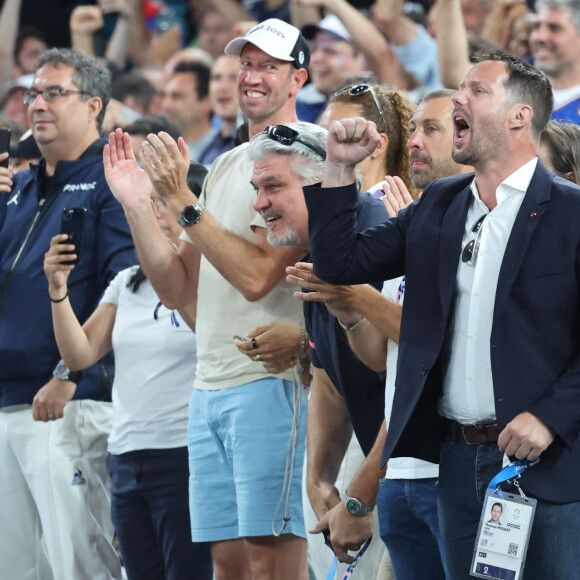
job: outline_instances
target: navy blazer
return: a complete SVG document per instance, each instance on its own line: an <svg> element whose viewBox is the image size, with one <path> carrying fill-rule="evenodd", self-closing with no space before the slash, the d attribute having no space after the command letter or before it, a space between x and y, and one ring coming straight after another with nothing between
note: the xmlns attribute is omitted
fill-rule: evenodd
<svg viewBox="0 0 580 580"><path fill-rule="evenodd" d="M580 501L580 355L580 187L556 177L539 162L513 226L504 255L497 284L491 336L491 361L497 419L500 429L521 412L530 411L555 431L556 439L542 455L540 463L522 475L522 487L536 497L555 502ZM440 443L450 424L437 414L437 402L441 395L443 370L442 355L453 303L458 263L471 194L469 186L474 174L438 179L426 188L421 198L390 221L357 234L355 185L325 189L314 186L304 188L309 214L310 247L316 275L334 284L354 284L406 275L406 291L402 319L395 398L383 459L393 456L412 456L438 463Z"/></svg>

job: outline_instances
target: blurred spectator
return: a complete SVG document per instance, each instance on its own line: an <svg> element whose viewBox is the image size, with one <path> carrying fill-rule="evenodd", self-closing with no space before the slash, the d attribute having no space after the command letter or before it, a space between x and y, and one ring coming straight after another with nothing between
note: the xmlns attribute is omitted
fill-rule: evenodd
<svg viewBox="0 0 580 580"><path fill-rule="evenodd" d="M173 139L177 141L181 134L178 128L164 117L150 115L146 115L126 126L124 129L130 136L131 144L136 157L138 160L143 141L146 140L148 134L152 133L157 134L162 131L168 133Z"/></svg>
<svg viewBox="0 0 580 580"><path fill-rule="evenodd" d="M580 0L539 0L536 4L537 14L530 37L530 44L535 66L547 75L552 85L554 100L554 111L551 119L580 123Z"/></svg>
<svg viewBox="0 0 580 580"><path fill-rule="evenodd" d="M199 162L208 166L221 154L233 148L236 134L238 116L240 112L237 89L237 80L239 65L239 57L223 55L216 60L211 70L209 86L209 98L213 113L223 122L220 130L202 152L199 157Z"/></svg>
<svg viewBox="0 0 580 580"><path fill-rule="evenodd" d="M299 119L309 122L315 122L325 106L328 98L347 78L354 76L360 76L364 67L364 55L351 43L351 36L342 23L335 15L329 15L318 24L306 25L303 29L304 37L309 41L311 48L311 60L309 68L309 74L311 83L300 92L297 99L297 113Z"/></svg>
<svg viewBox="0 0 580 580"><path fill-rule="evenodd" d="M177 126L189 147L190 159L197 161L201 153L214 137L217 131L211 125L211 106L208 94L209 86L210 68L200 62L182 62L177 65L173 74L168 81L165 88L162 104L162 114Z"/></svg>
<svg viewBox="0 0 580 580"><path fill-rule="evenodd" d="M441 87L437 57L437 44L429 35L423 26L417 24L404 13L404 0L377 0L372 8L373 22L382 33L386 36L405 71L413 76L417 81L422 93Z"/></svg>
<svg viewBox="0 0 580 580"><path fill-rule="evenodd" d="M204 15L201 20L198 32L197 39L199 47L210 55L214 59L224 54L225 47L234 36L231 25L225 17L218 11L214 8L210 8Z"/></svg>
<svg viewBox="0 0 580 580"><path fill-rule="evenodd" d="M0 37L2 41L0 45L0 93L8 82L20 76L33 72L39 55L48 47L42 32L36 29L21 26L20 12L22 0L4 0L0 13Z"/></svg>
<svg viewBox="0 0 580 580"><path fill-rule="evenodd" d="M5 118L15 122L25 129L30 129L30 124L28 117L28 107L24 102L23 98L24 92L30 88L32 83L33 77L31 73L20 77L9 84L7 89L1 100L0 107L2 114Z"/></svg>
<svg viewBox="0 0 580 580"><path fill-rule="evenodd" d="M491 11L487 18L484 29L481 34L482 37L497 44L501 47L510 51L519 58L523 58L529 55L529 50L521 54L521 48L518 49L517 53L512 49L516 46L511 42L517 31L514 30L516 23L521 21L526 22L530 12L525 0L494 0Z"/></svg>
<svg viewBox="0 0 580 580"><path fill-rule="evenodd" d="M144 114L158 115L161 109L162 95L150 81L138 72L133 71L122 75L113 81L112 90L112 97L139 113Z"/></svg>
<svg viewBox="0 0 580 580"><path fill-rule="evenodd" d="M213 58L206 52L200 48L188 47L174 52L171 56L165 63L163 67L164 83L164 87L175 71L176 66L180 63L185 62L200 62L210 68L213 63Z"/></svg>
<svg viewBox="0 0 580 580"><path fill-rule="evenodd" d="M558 176L578 184L580 181L580 126L572 123L564 123L556 121L550 121L542 134L540 139L539 154L540 158L546 167L554 172Z"/></svg>

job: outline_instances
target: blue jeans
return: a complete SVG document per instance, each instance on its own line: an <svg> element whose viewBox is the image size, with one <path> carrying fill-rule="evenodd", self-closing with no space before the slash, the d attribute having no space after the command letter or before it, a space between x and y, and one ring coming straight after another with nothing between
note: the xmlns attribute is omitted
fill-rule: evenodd
<svg viewBox="0 0 580 580"><path fill-rule="evenodd" d="M377 500L381 538L387 547L397 580L446 580L441 555L443 551L437 516L437 502L436 479L397 480L393 479L383 479L380 483Z"/></svg>
<svg viewBox="0 0 580 580"><path fill-rule="evenodd" d="M490 481L502 468L503 456L495 443L476 445L448 441L443 444L441 455L438 494L439 523L443 540L449 580L471 580L470 571L476 535L486 489ZM580 536L580 502L559 504L538 500L522 580L580 580L580 552L578 540ZM503 491L515 492L515 487L502 484Z"/></svg>
<svg viewBox="0 0 580 580"><path fill-rule="evenodd" d="M107 461L108 470L112 480L112 500L111 505L112 519L116 530L127 575L130 580L182 580L188 578L199 580L212 580L213 574L209 543L192 543L190 537L190 525L188 495L188 462L187 447L171 449L154 449L140 450L117 455L109 454Z"/></svg>

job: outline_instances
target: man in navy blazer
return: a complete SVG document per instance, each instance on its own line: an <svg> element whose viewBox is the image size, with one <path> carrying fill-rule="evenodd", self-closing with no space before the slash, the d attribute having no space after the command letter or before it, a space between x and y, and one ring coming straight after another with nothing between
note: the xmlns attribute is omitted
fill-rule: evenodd
<svg viewBox="0 0 580 580"><path fill-rule="evenodd" d="M377 139L375 128L363 119L342 120L331 125L323 188L304 187L309 214L310 243L316 275L335 284L354 284L406 274L407 289L401 327L396 394L383 457L410 456L440 462L439 515L451 580L468 579L485 488L502 467L503 456L541 461L521 475L521 488L538 502L523 578L580 579L580 555L576 545L580 530L580 445L577 441L580 421L580 188L549 173L535 156L539 136L550 115L553 103L550 84L535 68L500 52L485 57L469 71L454 98L454 161L472 165L476 173L437 180L424 191L422 198L390 221L356 234L354 166L374 149Z"/></svg>

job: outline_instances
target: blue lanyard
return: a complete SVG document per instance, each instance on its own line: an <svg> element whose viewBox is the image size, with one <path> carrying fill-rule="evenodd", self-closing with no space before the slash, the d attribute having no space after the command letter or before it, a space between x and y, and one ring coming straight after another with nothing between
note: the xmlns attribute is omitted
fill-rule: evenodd
<svg viewBox="0 0 580 580"><path fill-rule="evenodd" d="M540 459L538 459L533 462L526 460L517 460L512 464L505 467L490 481L488 488L495 490L502 499L504 497L499 486L502 482L516 478L518 478L530 467L538 463Z"/></svg>
<svg viewBox="0 0 580 580"><path fill-rule="evenodd" d="M343 575L342 575L340 580L347 580L351 577L356 566L359 560L365 552L369 546L372 539L372 535L364 544L356 556ZM326 578L326 580L333 580L337 570L338 562L337 557L334 555L333 562Z"/></svg>

